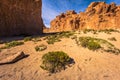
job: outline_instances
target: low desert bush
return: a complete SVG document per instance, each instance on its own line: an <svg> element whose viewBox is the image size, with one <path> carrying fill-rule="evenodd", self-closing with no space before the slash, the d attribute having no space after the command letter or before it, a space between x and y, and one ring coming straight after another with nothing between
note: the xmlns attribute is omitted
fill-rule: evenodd
<svg viewBox="0 0 120 80"><path fill-rule="evenodd" d="M61 38L68 38L74 34L75 33L71 32L67 31L68 32L61 32L51 35L48 36L44 39L46 39L48 44L54 44L56 42L60 42L61 40Z"/></svg>
<svg viewBox="0 0 120 80"><path fill-rule="evenodd" d="M52 36L48 36L47 39L47 43L50 44L54 44L56 42L60 42L61 41L59 37L55 35L50 35Z"/></svg>
<svg viewBox="0 0 120 80"><path fill-rule="evenodd" d="M83 33L87 34L85 33L92 32L93 34L97 34L99 32L103 32L107 34L111 34L111 32L118 32L119 34L119 31L114 29L109 29L99 30L89 29L85 29L84 28Z"/></svg>
<svg viewBox="0 0 120 80"><path fill-rule="evenodd" d="M87 45L88 49L92 50L96 50L102 47L100 45L98 42L97 42L92 41L88 42L88 47Z"/></svg>
<svg viewBox="0 0 120 80"><path fill-rule="evenodd" d="M117 55L120 54L120 49L116 48L112 49L108 48L110 49L104 50L104 51L113 53Z"/></svg>
<svg viewBox="0 0 120 80"><path fill-rule="evenodd" d="M32 39L32 37L25 37L24 40L25 42L33 40Z"/></svg>
<svg viewBox="0 0 120 80"><path fill-rule="evenodd" d="M100 49L104 51L113 53L118 54L120 53L120 49L116 48L114 45L107 41L103 39L96 38L88 37L79 37L78 41L77 39L76 42L77 44L82 46L83 47L87 48L91 50L96 50Z"/></svg>
<svg viewBox="0 0 120 80"><path fill-rule="evenodd" d="M90 29L85 29L82 31L86 33L87 32L95 31L96 30Z"/></svg>
<svg viewBox="0 0 120 80"><path fill-rule="evenodd" d="M74 34L74 32L70 31L65 31L67 32L61 32L56 34L59 35L60 38L68 38Z"/></svg>
<svg viewBox="0 0 120 80"><path fill-rule="evenodd" d="M36 37L32 39L33 42L37 42L42 41L39 37Z"/></svg>
<svg viewBox="0 0 120 80"><path fill-rule="evenodd" d="M83 32L85 34L89 32L92 32L93 34L97 34L97 30L91 29L84 29Z"/></svg>
<svg viewBox="0 0 120 80"><path fill-rule="evenodd" d="M88 37L84 38L86 37L80 37L79 40L80 40L80 44L82 47L86 47L91 50L96 50L100 48L101 48L100 44L93 39L93 38Z"/></svg>
<svg viewBox="0 0 120 80"><path fill-rule="evenodd" d="M12 41L10 42L5 44L5 47L8 48L14 47L17 46L25 44L24 43L24 42Z"/></svg>
<svg viewBox="0 0 120 80"><path fill-rule="evenodd" d="M13 42L5 43L5 46L4 46L0 48L1 50L4 49L5 49L17 46L25 44L24 43L24 42L12 41Z"/></svg>
<svg viewBox="0 0 120 80"><path fill-rule="evenodd" d="M3 51L1 50L6 49L17 46L25 44L24 43L24 42L12 41L4 44L6 45L1 47L0 46L0 51Z"/></svg>
<svg viewBox="0 0 120 80"><path fill-rule="evenodd" d="M74 63L73 59L70 58L65 52L61 51L57 51L55 52L49 52L43 55L42 59L42 63L40 67L45 70L50 71L48 72L53 73L60 72L60 71L65 69L67 65L68 67L70 63L71 64L73 61Z"/></svg>
<svg viewBox="0 0 120 80"><path fill-rule="evenodd" d="M99 32L103 32L109 34L111 34L111 32L118 32L119 34L119 31L114 29L105 29L103 30L99 30Z"/></svg>
<svg viewBox="0 0 120 80"><path fill-rule="evenodd" d="M40 45L35 47L35 50L38 51L43 51L48 48L47 47L47 46L43 44Z"/></svg>

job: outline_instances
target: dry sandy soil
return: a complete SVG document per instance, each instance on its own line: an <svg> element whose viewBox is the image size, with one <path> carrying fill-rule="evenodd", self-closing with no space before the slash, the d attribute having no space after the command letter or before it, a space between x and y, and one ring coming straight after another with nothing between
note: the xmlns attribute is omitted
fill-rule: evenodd
<svg viewBox="0 0 120 80"><path fill-rule="evenodd" d="M98 51L92 51L88 49L77 45L75 41L70 38L63 38L61 42L57 42L54 44L47 44L45 40L42 39L45 37L41 37L42 41L36 42L36 43L32 41L25 42L25 44L20 46L18 46L8 49L6 49L1 52L0 51L0 56L2 59L2 55L7 54L5 55L15 53L20 51L24 51L25 53L30 55L30 56L21 60L17 62L12 64L0 65L0 80L120 80L120 55L111 54L103 51L104 52ZM40 68L41 60L42 55L50 51L63 51L67 53L70 57L74 59L75 63L72 67L68 67L67 69L57 73L53 74L50 75L48 72ZM110 42L120 49L120 33L114 32L112 32L112 34L101 33L95 34L90 33L84 34L76 34L79 36L89 36L101 38L106 40ZM35 50L35 46L40 44L44 44L47 45L47 49L43 51L39 52L36 52ZM118 40L116 41L110 41L107 39L112 37L114 37ZM6 38L8 39L3 39L6 40L10 39L14 40L14 38ZM3 46L5 44L0 44L0 46Z"/></svg>

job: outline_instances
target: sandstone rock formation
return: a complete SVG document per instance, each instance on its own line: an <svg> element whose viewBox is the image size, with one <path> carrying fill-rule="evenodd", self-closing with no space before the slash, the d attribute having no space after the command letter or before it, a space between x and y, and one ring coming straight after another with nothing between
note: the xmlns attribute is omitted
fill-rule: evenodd
<svg viewBox="0 0 120 80"><path fill-rule="evenodd" d="M13 63L21 59L26 57L27 55L24 54L24 52L19 52L15 54L8 57L4 59L0 60L0 65L6 64Z"/></svg>
<svg viewBox="0 0 120 80"><path fill-rule="evenodd" d="M44 27L43 22L41 17L41 13L42 1L40 0L0 0L0 36L6 36L21 35L32 35L41 34L43 29L43 25Z"/></svg>
<svg viewBox="0 0 120 80"><path fill-rule="evenodd" d="M94 2L92 3L88 6L88 7L85 12L81 12L78 14L74 11L68 11L65 13L63 13L59 15L53 20L51 22L51 27L50 29L46 29L46 31L54 32L65 31L76 30L77 28L77 30L81 29L79 30L84 29L96 29L94 30L101 29L117 28L120 28L120 6L117 6L115 3L107 4L104 2Z"/></svg>

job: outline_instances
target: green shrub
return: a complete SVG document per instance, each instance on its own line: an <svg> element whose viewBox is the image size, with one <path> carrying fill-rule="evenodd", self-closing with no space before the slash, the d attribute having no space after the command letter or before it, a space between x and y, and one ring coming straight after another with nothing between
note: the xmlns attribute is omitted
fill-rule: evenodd
<svg viewBox="0 0 120 80"><path fill-rule="evenodd" d="M97 32L103 32L107 34L111 34L111 32L116 32L120 33L118 30L112 29L108 29L100 30L88 29L84 29L83 31L85 34L89 32L92 32L93 34L97 34Z"/></svg>
<svg viewBox="0 0 120 80"><path fill-rule="evenodd" d="M47 46L42 44L40 45L35 47L35 50L38 51L42 51L48 48L47 47Z"/></svg>
<svg viewBox="0 0 120 80"><path fill-rule="evenodd" d="M57 51L55 52L49 52L43 55L42 59L42 63L40 67L45 70L50 71L48 72L52 73L58 72L65 69L67 65L68 66L70 63L71 65L71 60L73 62L71 58L65 53L61 51Z"/></svg>
<svg viewBox="0 0 120 80"><path fill-rule="evenodd" d="M75 33L71 32L67 31L69 32L62 32L50 35L45 38L46 40L47 38L47 43L50 44L54 44L56 42L60 42L61 40L59 39L64 38L68 38L74 34Z"/></svg>
<svg viewBox="0 0 120 80"><path fill-rule="evenodd" d="M91 29L84 29L83 32L85 34L89 32L93 32L91 33L95 34L97 33L97 30Z"/></svg>
<svg viewBox="0 0 120 80"><path fill-rule="evenodd" d="M74 32L67 31L65 32L61 32L57 34L60 38L68 38L74 34Z"/></svg>
<svg viewBox="0 0 120 80"><path fill-rule="evenodd" d="M106 29L106 31L113 32L120 32L118 30L112 29Z"/></svg>
<svg viewBox="0 0 120 80"><path fill-rule="evenodd" d="M25 37L24 39L25 43L27 41L31 41L32 39L32 37Z"/></svg>
<svg viewBox="0 0 120 80"><path fill-rule="evenodd" d="M94 38L86 37L80 37L79 41L80 39L80 44L82 47L86 47L91 50L96 50L100 48L101 48L100 44L93 39Z"/></svg>
<svg viewBox="0 0 120 80"><path fill-rule="evenodd" d="M54 44L56 42L60 42L62 40L57 39L53 39L46 42L49 44Z"/></svg>
<svg viewBox="0 0 120 80"><path fill-rule="evenodd" d="M35 42L42 41L40 38L33 38L32 41Z"/></svg>
<svg viewBox="0 0 120 80"><path fill-rule="evenodd" d="M81 38L79 38L80 44L82 47L87 47L89 39L88 41L88 38L79 37ZM77 41L77 43L78 43L78 42Z"/></svg>
<svg viewBox="0 0 120 80"><path fill-rule="evenodd" d="M96 42L92 41L90 42L88 42L88 47L87 45L88 49L92 50L96 50L100 48L101 48L100 44Z"/></svg>
<svg viewBox="0 0 120 80"><path fill-rule="evenodd" d="M50 44L54 44L56 42L60 42L62 40L58 39L60 38L55 35L51 35L53 36L49 36L47 39L47 43Z"/></svg>
<svg viewBox="0 0 120 80"><path fill-rule="evenodd" d="M111 34L111 32L118 32L119 34L119 31L114 29L105 29L103 30L99 30L99 32L103 32L109 34Z"/></svg>
<svg viewBox="0 0 120 80"><path fill-rule="evenodd" d="M117 55L120 53L120 49L114 48L116 49L111 49L103 50L107 52L111 52Z"/></svg>
<svg viewBox="0 0 120 80"><path fill-rule="evenodd" d="M0 51L1 53L2 49L5 49L17 46L22 45L25 43L23 42L12 41L10 42L5 44L5 46L0 47Z"/></svg>
<svg viewBox="0 0 120 80"><path fill-rule="evenodd" d="M77 44L82 46L83 47L87 48L91 50L96 50L102 48L100 49L107 52L116 53L114 54L119 54L120 53L120 49L116 48L114 45L107 41L102 39L89 37L79 37L79 39L76 39L76 42Z"/></svg>
<svg viewBox="0 0 120 80"><path fill-rule="evenodd" d="M23 45L25 43L23 42L13 41L5 44L5 48L9 48L14 47L19 45Z"/></svg>

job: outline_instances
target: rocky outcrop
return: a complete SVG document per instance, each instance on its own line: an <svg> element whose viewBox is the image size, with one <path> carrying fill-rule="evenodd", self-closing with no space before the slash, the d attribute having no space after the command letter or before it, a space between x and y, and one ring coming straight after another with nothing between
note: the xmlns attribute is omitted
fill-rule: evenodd
<svg viewBox="0 0 120 80"><path fill-rule="evenodd" d="M24 52L19 52L15 54L7 57L7 58L0 60L0 65L8 64L16 62L19 60L24 58L28 56L29 55L25 55Z"/></svg>
<svg viewBox="0 0 120 80"><path fill-rule="evenodd" d="M42 1L40 0L0 0L0 36L6 36L21 35L32 35L41 34L43 30L43 25L44 27L43 22L41 16Z"/></svg>
<svg viewBox="0 0 120 80"><path fill-rule="evenodd" d="M94 2L92 3L88 6L88 7L85 12L81 12L77 14L75 11L68 11L65 13L63 13L59 15L53 20L51 22L51 28L47 30L46 28L46 31L53 32L66 31L84 29L96 29L94 30L101 29L117 28L120 28L120 6L117 6L115 3L107 4L104 2Z"/></svg>

